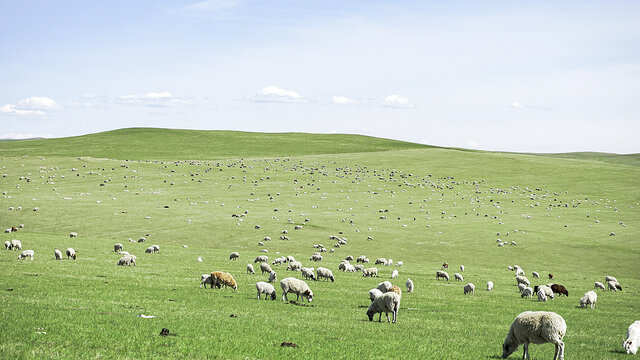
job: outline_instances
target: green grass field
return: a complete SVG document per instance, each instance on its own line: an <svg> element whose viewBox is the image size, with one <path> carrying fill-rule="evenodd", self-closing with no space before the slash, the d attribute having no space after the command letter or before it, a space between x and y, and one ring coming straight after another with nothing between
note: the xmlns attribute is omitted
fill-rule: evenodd
<svg viewBox="0 0 640 360"><path fill-rule="evenodd" d="M3 193L0 220L2 229L25 224L17 232L1 234L3 241L17 239L35 252L35 261L17 259L19 251L0 251L0 358L272 358L295 357L311 359L356 358L489 359L502 355L502 343L515 316L525 310L551 310L563 316L569 328L564 339L566 359L625 359L621 344L628 325L640 318L640 230L640 170L633 157L575 158L455 150L351 135L272 134L141 129L125 129L73 138L0 142L0 189ZM336 283L307 281L316 296L312 303L283 303L279 279L300 274L275 265L277 301L256 300L255 282L266 281L267 275L246 275L246 266L265 248L270 259L291 254L304 265L332 269ZM397 324L367 321L368 290L390 277L397 268L403 295ZM571 293L544 303L519 297L514 274L506 266L520 264L533 285L549 283L548 272ZM402 267L378 265L378 279L338 271L338 263L347 256L365 255L373 261L381 256L405 263ZM599 291L596 309L579 309L579 298L607 275L616 276L624 288L622 292ZM224 270L234 275L239 289L199 289L201 274ZM115 266L120 256L112 250L117 241L138 258L136 267ZM553 344L531 345L532 359L552 358ZM318 264L308 260L318 242L333 250ZM55 261L53 250L75 248L78 259ZM451 282L435 281L435 273L446 260ZM348 238L348 244L334 249L330 234ZM469 281L476 285L475 296L464 296L462 287ZM464 283L452 281L461 263L465 265ZM160 244L160 254L144 254L145 247ZM415 292L404 292L407 278L414 280ZM241 253L238 261L228 260L232 250ZM159 337L161 328L168 328L173 336ZM518 243L498 248L496 240ZM495 283L493 292L485 291L488 279ZM289 241L280 240L281 230L288 230ZM281 347L282 342L294 342L298 347ZM151 319L138 318L139 313L157 316ZM144 236L147 243L128 242ZM539 280L530 275L532 270L543 275ZM265 235L273 239L258 247ZM511 358L522 357L522 347Z"/></svg>

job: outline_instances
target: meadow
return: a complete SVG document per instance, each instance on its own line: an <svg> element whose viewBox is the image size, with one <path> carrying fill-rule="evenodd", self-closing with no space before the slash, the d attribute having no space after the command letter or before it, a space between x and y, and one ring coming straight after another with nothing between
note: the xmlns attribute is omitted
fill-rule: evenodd
<svg viewBox="0 0 640 360"><path fill-rule="evenodd" d="M190 358L257 359L299 357L310 359L361 358L493 359L502 355L502 343L515 316L526 310L550 310L563 316L567 324L565 358L570 359L616 359L628 357L621 346L627 327L640 317L640 230L640 169L637 156L546 155L499 153L432 147L361 136L206 132L150 129L127 129L72 138L0 142L0 228L23 227L1 236L3 241L17 239L35 252L35 260L17 260L18 251L0 251L0 358ZM266 248L270 259L291 254L304 265L332 269L336 282L307 281L315 296L311 303L282 302L279 279L300 274L275 265L277 301L256 299L255 282L266 281L266 274L247 275L246 268ZM402 287L403 295L397 324L369 322L365 312L370 302L367 291L386 279ZM513 272L506 266L520 264L533 286L548 283L547 274L555 274L554 282L566 285L570 295L545 302L520 298ZM338 272L339 262L347 256L366 255L372 262L381 257L405 263L402 267L377 265L379 278L363 278L361 274ZM616 276L624 288L622 292L599 291L595 309L579 308L579 298L607 275ZM200 289L200 275L220 270L234 274L239 289ZM115 266L120 257L112 248L118 242L137 257L137 267ZM530 346L533 360L553 357L553 344ZM75 248L78 259L55 261L53 250ZM320 263L309 262L315 244L324 244L328 250ZM450 263L451 282L434 279L443 262ZM463 286L470 281L477 287L474 296L463 296ZM336 249L331 235L347 238L348 244ZM452 281L461 264L465 265L464 282ZM404 284L408 277L415 283L414 293L406 293ZM143 253L153 243L161 246L158 254ZM228 260L232 250L241 253L238 261ZM498 247L497 239L518 244ZM495 284L492 292L484 290L489 279ZM399 270L399 280L390 280L393 269ZM170 336L158 336L162 328L170 329ZM531 277L532 270L541 273L541 279ZM146 243L128 242L145 236ZM282 347L283 342L295 343L297 347ZM521 358L522 347L510 358ZM285 229L290 240L279 239ZM147 320L138 314L156 316Z"/></svg>

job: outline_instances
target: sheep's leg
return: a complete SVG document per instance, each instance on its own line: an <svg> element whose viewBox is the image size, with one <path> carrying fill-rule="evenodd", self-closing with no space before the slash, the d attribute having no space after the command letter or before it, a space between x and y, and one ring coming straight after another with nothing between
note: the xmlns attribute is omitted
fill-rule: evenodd
<svg viewBox="0 0 640 360"><path fill-rule="evenodd" d="M381 322L381 318L382 312L380 312L379 315L379 322Z"/></svg>
<svg viewBox="0 0 640 360"><path fill-rule="evenodd" d="M528 350L529 344L530 343L524 343L523 350L523 359L529 360L530 359Z"/></svg>
<svg viewBox="0 0 640 360"><path fill-rule="evenodd" d="M558 356L557 359L562 360L564 360L564 343L560 340L558 340L558 344L556 344L556 351ZM554 360L557 358L555 357L554 357Z"/></svg>
<svg viewBox="0 0 640 360"><path fill-rule="evenodd" d="M258 291L257 294L258 299L260 299L260 291Z"/></svg>
<svg viewBox="0 0 640 360"><path fill-rule="evenodd" d="M397 310L394 310L393 313L393 317L392 315L393 321L391 322L396 323L397 321Z"/></svg>
<svg viewBox="0 0 640 360"><path fill-rule="evenodd" d="M390 322L390 320L387 312L385 312L386 318L387 318L387 322Z"/></svg>

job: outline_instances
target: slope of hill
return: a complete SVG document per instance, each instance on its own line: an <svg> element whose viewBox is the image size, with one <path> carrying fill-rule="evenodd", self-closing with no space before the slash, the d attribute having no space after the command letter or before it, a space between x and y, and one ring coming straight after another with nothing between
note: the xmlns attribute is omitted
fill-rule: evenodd
<svg viewBox="0 0 640 360"><path fill-rule="evenodd" d="M212 159L246 157L292 156L383 151L409 149L430 148L426 145L359 135L333 134L280 133L265 133L230 131L212 131L145 128L127 128L99 133L73 137L48 139L0 142L0 152L5 156L84 156L97 158L173 160L178 159Z"/></svg>
<svg viewBox="0 0 640 360"><path fill-rule="evenodd" d="M541 156L571 159L586 160L598 161L619 164L635 166L640 166L640 154L615 154L611 153L589 152L575 152L571 153L543 154L534 154L540 156Z"/></svg>

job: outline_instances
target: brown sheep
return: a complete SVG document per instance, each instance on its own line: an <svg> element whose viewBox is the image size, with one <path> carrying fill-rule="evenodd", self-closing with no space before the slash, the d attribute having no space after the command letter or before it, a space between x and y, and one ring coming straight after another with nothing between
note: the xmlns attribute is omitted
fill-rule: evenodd
<svg viewBox="0 0 640 360"><path fill-rule="evenodd" d="M443 262L442 269L444 269L449 267L449 265L446 261L444 264Z"/></svg>
<svg viewBox="0 0 640 360"><path fill-rule="evenodd" d="M549 279L553 279L554 277L554 275L550 273L549 272L548 277Z"/></svg>
<svg viewBox="0 0 640 360"><path fill-rule="evenodd" d="M394 292L401 296L402 296L402 294L401 290L398 286L394 285L386 292Z"/></svg>
<svg viewBox="0 0 640 360"><path fill-rule="evenodd" d="M237 284L232 275L231 275L227 273L216 271L215 271L211 273L212 283L215 287L219 289L220 288L224 285L226 287L231 287L235 290L237 290Z"/></svg>
<svg viewBox="0 0 640 360"><path fill-rule="evenodd" d="M563 285L559 284L553 284L550 286L553 292L553 293L562 294L568 297L569 295L568 291Z"/></svg>

